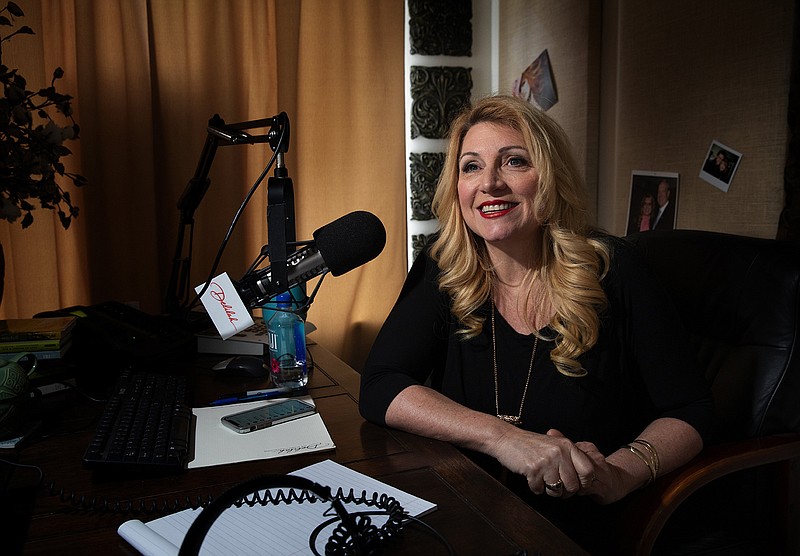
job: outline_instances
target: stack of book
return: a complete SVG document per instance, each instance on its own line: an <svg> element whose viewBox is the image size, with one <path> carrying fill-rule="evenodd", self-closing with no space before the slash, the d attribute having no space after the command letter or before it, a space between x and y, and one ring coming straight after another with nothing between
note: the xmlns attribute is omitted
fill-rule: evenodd
<svg viewBox="0 0 800 556"><path fill-rule="evenodd" d="M9 359L21 353L33 353L39 359L62 359L72 344L72 333L77 319L73 315L63 317L56 317L0 320L0 359Z"/></svg>
<svg viewBox="0 0 800 556"><path fill-rule="evenodd" d="M268 336L265 324L261 321L256 321L251 327L225 340L222 339L214 327L196 333L198 353L205 354L250 355L260 356L268 353Z"/></svg>

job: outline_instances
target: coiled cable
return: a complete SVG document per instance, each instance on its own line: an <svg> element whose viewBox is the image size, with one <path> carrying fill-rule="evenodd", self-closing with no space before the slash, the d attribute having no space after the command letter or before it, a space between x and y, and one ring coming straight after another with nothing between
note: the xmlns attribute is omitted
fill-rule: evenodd
<svg viewBox="0 0 800 556"><path fill-rule="evenodd" d="M95 512L107 514L138 515L164 515L188 509L206 508L213 500L212 495L192 497L156 500L110 500L106 498L89 498L83 495L79 495L74 492L68 492L51 481L46 485L45 490L50 496L56 496L63 503L74 509L84 512Z"/></svg>

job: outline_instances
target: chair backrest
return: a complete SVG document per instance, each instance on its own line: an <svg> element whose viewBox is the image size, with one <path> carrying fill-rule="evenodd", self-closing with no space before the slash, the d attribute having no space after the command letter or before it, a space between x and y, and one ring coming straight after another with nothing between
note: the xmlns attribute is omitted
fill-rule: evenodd
<svg viewBox="0 0 800 556"><path fill-rule="evenodd" d="M712 442L800 431L800 259L800 244L704 231L673 230L640 232L627 237L643 255L674 302L686 325L712 388L716 410L716 421L711 437Z"/></svg>

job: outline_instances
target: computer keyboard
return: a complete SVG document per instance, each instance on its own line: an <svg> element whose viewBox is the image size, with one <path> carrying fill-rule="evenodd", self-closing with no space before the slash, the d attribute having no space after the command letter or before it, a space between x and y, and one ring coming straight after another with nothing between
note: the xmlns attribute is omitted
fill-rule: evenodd
<svg viewBox="0 0 800 556"><path fill-rule="evenodd" d="M85 467L93 469L140 471L179 471L185 468L192 456L193 436L193 417L191 408L186 405L187 398L185 377L161 374L144 371L124 370L118 379L84 455L83 463Z"/></svg>

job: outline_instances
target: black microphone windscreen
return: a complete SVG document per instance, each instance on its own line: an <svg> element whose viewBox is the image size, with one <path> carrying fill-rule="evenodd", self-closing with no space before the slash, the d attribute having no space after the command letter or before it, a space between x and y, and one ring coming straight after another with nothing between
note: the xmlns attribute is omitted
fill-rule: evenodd
<svg viewBox="0 0 800 556"><path fill-rule="evenodd" d="M354 211L339 218L315 231L313 235L318 250L330 272L336 277L372 260L380 254L386 244L386 231L380 219L367 211Z"/></svg>

